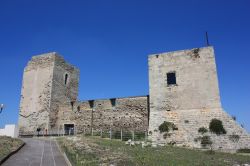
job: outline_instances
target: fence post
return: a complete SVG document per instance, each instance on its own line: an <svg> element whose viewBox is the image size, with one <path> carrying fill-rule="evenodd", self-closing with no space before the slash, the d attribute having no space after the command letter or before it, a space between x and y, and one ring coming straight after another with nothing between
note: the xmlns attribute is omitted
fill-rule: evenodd
<svg viewBox="0 0 250 166"><path fill-rule="evenodd" d="M101 134L100 135L102 139L102 132L103 132L101 128Z"/></svg>
<svg viewBox="0 0 250 166"><path fill-rule="evenodd" d="M93 137L93 128L91 128L91 134Z"/></svg>
<svg viewBox="0 0 250 166"><path fill-rule="evenodd" d="M122 142L123 135L122 128L121 131L121 140Z"/></svg>
<svg viewBox="0 0 250 166"><path fill-rule="evenodd" d="M132 139L134 142L134 136L135 138L134 132L133 130L132 133Z"/></svg>
<svg viewBox="0 0 250 166"><path fill-rule="evenodd" d="M112 129L110 127L110 139L112 139Z"/></svg>
<svg viewBox="0 0 250 166"><path fill-rule="evenodd" d="M145 141L147 141L147 130L145 130Z"/></svg>
<svg viewBox="0 0 250 166"><path fill-rule="evenodd" d="M76 154L76 163L78 166L78 157L79 159L77 152Z"/></svg>

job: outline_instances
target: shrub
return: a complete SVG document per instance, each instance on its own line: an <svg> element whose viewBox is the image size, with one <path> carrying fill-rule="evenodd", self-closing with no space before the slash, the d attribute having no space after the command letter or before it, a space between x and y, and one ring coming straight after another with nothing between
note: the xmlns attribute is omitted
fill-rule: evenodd
<svg viewBox="0 0 250 166"><path fill-rule="evenodd" d="M195 142L201 141L202 137L200 136L194 139Z"/></svg>
<svg viewBox="0 0 250 166"><path fill-rule="evenodd" d="M163 136L164 139L166 139L166 138L171 136L171 134L169 133L165 133Z"/></svg>
<svg viewBox="0 0 250 166"><path fill-rule="evenodd" d="M159 127L160 133L165 132L169 132L170 129L173 129L174 124L170 122L164 121Z"/></svg>
<svg viewBox="0 0 250 166"><path fill-rule="evenodd" d="M210 136L205 136L201 137L201 144L203 147L207 147L208 145L211 146L212 144L212 142Z"/></svg>
<svg viewBox="0 0 250 166"><path fill-rule="evenodd" d="M229 140L231 140L233 142L238 142L240 138L240 136L235 134L231 135L229 135Z"/></svg>
<svg viewBox="0 0 250 166"><path fill-rule="evenodd" d="M222 134L226 134L226 130L224 128L221 120L216 119L212 119L209 125L209 127L210 131L218 135Z"/></svg>
<svg viewBox="0 0 250 166"><path fill-rule="evenodd" d="M250 153L250 149L245 148L243 149L239 149L238 148L237 153Z"/></svg>
<svg viewBox="0 0 250 166"><path fill-rule="evenodd" d="M203 127L200 127L198 130L199 133L203 134L208 132L207 128Z"/></svg>

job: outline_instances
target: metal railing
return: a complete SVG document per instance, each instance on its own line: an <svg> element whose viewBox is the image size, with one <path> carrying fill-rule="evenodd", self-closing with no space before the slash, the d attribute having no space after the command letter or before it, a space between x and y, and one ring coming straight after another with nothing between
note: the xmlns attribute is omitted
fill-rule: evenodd
<svg viewBox="0 0 250 166"><path fill-rule="evenodd" d="M76 127L75 129L63 130L56 129L48 130L42 130L38 133L36 130L33 135L34 136L70 136L74 135L91 136L98 136L102 138L117 139L119 139L123 141L131 140L134 141L147 140L148 134L149 133L145 130L146 131L137 130L133 130L117 129L113 129L111 128L107 130L103 129L85 128L81 131L77 131Z"/></svg>

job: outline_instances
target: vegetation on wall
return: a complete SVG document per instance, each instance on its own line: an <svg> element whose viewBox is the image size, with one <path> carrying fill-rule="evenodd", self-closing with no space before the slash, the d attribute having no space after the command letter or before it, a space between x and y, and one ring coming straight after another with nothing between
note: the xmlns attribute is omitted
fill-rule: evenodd
<svg viewBox="0 0 250 166"><path fill-rule="evenodd" d="M238 148L237 153L250 153L250 149L244 148L246 149L239 149Z"/></svg>
<svg viewBox="0 0 250 166"><path fill-rule="evenodd" d="M159 127L159 129L160 133L167 132L169 132L169 130L175 128L176 126L171 122L164 121Z"/></svg>
<svg viewBox="0 0 250 166"><path fill-rule="evenodd" d="M224 128L222 121L218 119L212 119L209 125L210 132L214 133L218 135L222 134L226 134L226 130Z"/></svg>
<svg viewBox="0 0 250 166"><path fill-rule="evenodd" d="M208 129L204 127L200 127L198 130L199 133L203 134L208 132Z"/></svg>
<svg viewBox="0 0 250 166"><path fill-rule="evenodd" d="M201 143L202 147L205 147L210 146L210 148L212 144L211 137L209 136L202 136L201 139Z"/></svg>
<svg viewBox="0 0 250 166"><path fill-rule="evenodd" d="M238 142L240 138L240 136L236 134L231 134L233 135L229 135L229 140L231 140L233 142Z"/></svg>
<svg viewBox="0 0 250 166"><path fill-rule="evenodd" d="M203 135L208 132L208 129L204 127L201 127L198 129L198 133L202 134L202 136L200 136L194 139L195 143L196 142L200 141L200 143L203 148L207 148L209 145L212 151L212 145L213 143L210 136L206 135Z"/></svg>

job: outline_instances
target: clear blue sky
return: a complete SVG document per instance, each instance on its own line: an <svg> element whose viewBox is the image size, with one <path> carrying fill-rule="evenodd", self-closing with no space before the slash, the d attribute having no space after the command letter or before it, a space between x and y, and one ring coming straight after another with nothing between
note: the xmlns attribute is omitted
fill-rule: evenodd
<svg viewBox="0 0 250 166"><path fill-rule="evenodd" d="M236 116L239 123L244 125L250 132L250 4L249 0L226 1L210 0L181 0L106 0L70 0L66 1L60 0L0 0L0 74L1 78L0 87L0 102L5 104L6 108L0 116L0 127L8 123L17 123L23 70L31 56L52 51L56 51L64 56L67 61L79 67L81 71L79 100L90 99L142 95L148 94L148 82L147 59L148 54L205 46L205 40L204 35L205 31L209 32L210 43L214 46L216 55L221 97L223 108L230 114Z"/></svg>

